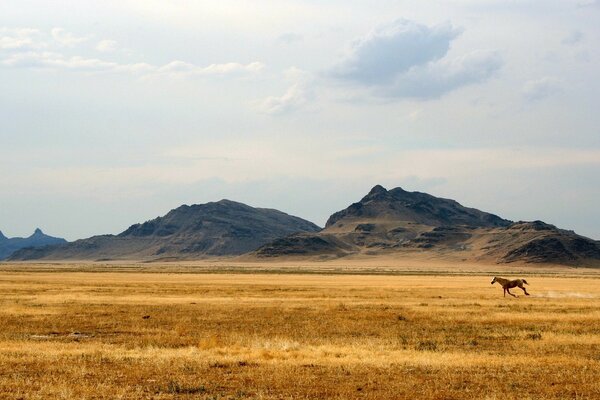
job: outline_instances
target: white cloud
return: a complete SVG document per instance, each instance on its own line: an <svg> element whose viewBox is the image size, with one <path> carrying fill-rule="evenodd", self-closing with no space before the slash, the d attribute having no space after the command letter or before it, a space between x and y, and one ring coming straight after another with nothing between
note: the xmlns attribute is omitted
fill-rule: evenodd
<svg viewBox="0 0 600 400"><path fill-rule="evenodd" d="M207 66L200 66L182 61L176 60L162 66L154 68L148 77L163 76L178 78L198 76L225 76L245 74L255 74L261 72L265 67L263 63L259 62L253 62L246 64L233 62L216 64L211 64Z"/></svg>
<svg viewBox="0 0 600 400"><path fill-rule="evenodd" d="M94 58L86 58L78 56L67 57L61 54L52 52L25 52L10 55L0 61L0 66L16 68L55 70L67 70L77 72L89 72L93 73L110 72L116 73L120 72L143 75L157 70L157 67L144 63L121 64L102 60Z"/></svg>
<svg viewBox="0 0 600 400"><path fill-rule="evenodd" d="M550 77L545 77L535 80L531 80L525 83L524 87L522 92L524 97L529 101L538 101L553 95L562 91L562 82L556 78Z"/></svg>
<svg viewBox="0 0 600 400"><path fill-rule="evenodd" d="M28 28L11 29L7 28L0 28L0 55L0 66L6 67L42 70L65 70L83 72L129 73L142 76L191 75L230 75L236 73L252 73L261 71L264 67L263 63L254 62L246 65L238 63L213 64L203 67L180 61L174 61L161 66L142 62L134 63L122 63L95 58L64 54L62 47L75 45L88 39L86 38L78 38L60 28L54 28L50 33ZM105 52L115 50L117 43L111 40L102 40L95 45L97 50Z"/></svg>
<svg viewBox="0 0 600 400"><path fill-rule="evenodd" d="M256 73L262 71L264 68L264 64L259 62L252 62L246 65L234 62L219 64L212 64L206 67L201 68L195 72L205 75L224 75L233 73L244 72Z"/></svg>
<svg viewBox="0 0 600 400"><path fill-rule="evenodd" d="M261 112L268 114L275 115L282 114L297 110L307 105L315 97L314 90L312 86L312 77L305 71L292 67L284 72L284 76L293 83L282 96L270 96L258 102L257 103L257 109Z"/></svg>
<svg viewBox="0 0 600 400"><path fill-rule="evenodd" d="M312 93L304 84L296 83L288 88L286 92L281 96L272 96L268 97L261 102L259 106L259 110L268 114L283 114L300 108L307 104L312 97Z"/></svg>
<svg viewBox="0 0 600 400"><path fill-rule="evenodd" d="M71 57L66 57L61 54L52 52L23 52L10 55L0 61L0 64L8 67L21 68L44 69L64 69L84 71L108 71L116 69L119 65L117 63L107 62L97 59L92 59L75 56Z"/></svg>
<svg viewBox="0 0 600 400"><path fill-rule="evenodd" d="M78 37L62 28L54 28L51 30L51 34L54 40L62 46L71 47L84 42L89 39L86 37Z"/></svg>
<svg viewBox="0 0 600 400"><path fill-rule="evenodd" d="M116 50L117 48L117 42L113 40L100 40L96 46L96 50L100 51L101 52L111 52Z"/></svg>
<svg viewBox="0 0 600 400"><path fill-rule="evenodd" d="M0 66L16 68L56 70L65 70L85 72L129 73L142 76L146 78L155 77L227 76L239 74L254 74L264 70L264 64L257 62L252 62L247 64L233 63L211 64L207 66L201 66L181 61L173 61L161 66L153 65L146 63L121 63L94 58L89 58L78 56L66 56L58 52L42 51L21 51L11 53L0 57Z"/></svg>
<svg viewBox="0 0 600 400"><path fill-rule="evenodd" d="M40 33L38 30L26 28L14 29L0 28L0 50L22 50L39 48L44 46L44 44L35 39Z"/></svg>
<svg viewBox="0 0 600 400"><path fill-rule="evenodd" d="M460 35L461 31L448 23L429 27L409 20L401 19L388 26L374 31L353 44L346 58L329 73L338 79L373 89L373 93L381 97L428 99L435 98L463 86L483 82L491 77L502 65L502 60L499 54L493 51L473 51L457 58L449 58L448 54L452 42Z"/></svg>
<svg viewBox="0 0 600 400"><path fill-rule="evenodd" d="M5 50L12 50L17 49L28 48L32 46L33 44L32 40L29 38L16 37L6 36L2 36L0 39L0 49Z"/></svg>

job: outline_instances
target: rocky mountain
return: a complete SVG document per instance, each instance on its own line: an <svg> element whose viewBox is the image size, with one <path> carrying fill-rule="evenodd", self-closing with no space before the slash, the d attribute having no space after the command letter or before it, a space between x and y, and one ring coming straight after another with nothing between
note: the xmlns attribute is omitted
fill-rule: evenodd
<svg viewBox="0 0 600 400"><path fill-rule="evenodd" d="M369 193L358 202L354 203L344 210L334 213L327 222L326 229L337 225L340 229L345 224L359 220L371 220L402 221L431 226L466 225L476 227L487 227L508 226L510 222L495 215L480 211L476 209L464 207L454 200L439 198L422 192L408 192L399 187L388 191L380 185L376 185Z"/></svg>
<svg viewBox="0 0 600 400"><path fill-rule="evenodd" d="M31 248L64 243L68 243L65 239L49 236L45 234L38 227L31 236L24 238L17 237L13 238L8 238L0 231L0 260L6 259L8 257L16 251L25 248Z"/></svg>
<svg viewBox="0 0 600 400"><path fill-rule="evenodd" d="M404 256L421 255L448 260L466 260L505 263L518 262L600 266L600 242L576 234L539 221L529 222L513 222L473 208L465 207L453 200L440 198L424 193L406 191L400 188L388 190L377 184L362 200L332 215L327 222L325 229L317 233L301 233L278 239L259 248L254 255L260 258L289 257L316 257L321 259L334 258L351 255L389 255Z"/></svg>
<svg viewBox="0 0 600 400"><path fill-rule="evenodd" d="M57 246L22 250L12 255L11 260L59 260L164 259L197 258L212 256L238 255L255 250L262 245L278 238L299 232L316 232L320 230L318 226L310 222L273 209L256 208L229 200L220 201L197 205L184 205L171 211L164 216L138 224L133 225L118 235L101 235Z"/></svg>

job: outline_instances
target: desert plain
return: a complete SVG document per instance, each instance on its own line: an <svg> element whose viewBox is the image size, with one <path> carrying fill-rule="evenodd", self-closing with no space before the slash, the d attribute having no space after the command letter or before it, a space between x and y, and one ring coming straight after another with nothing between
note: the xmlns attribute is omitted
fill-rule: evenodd
<svg viewBox="0 0 600 400"><path fill-rule="evenodd" d="M379 261L368 263L243 263L218 262L176 263L90 263L0 264L0 398L18 399L518 399L600 399L600 275L596 269L531 266L484 266L417 263L397 264ZM503 297L501 287L489 284L493 275L528 278L530 297L515 289L518 298Z"/></svg>

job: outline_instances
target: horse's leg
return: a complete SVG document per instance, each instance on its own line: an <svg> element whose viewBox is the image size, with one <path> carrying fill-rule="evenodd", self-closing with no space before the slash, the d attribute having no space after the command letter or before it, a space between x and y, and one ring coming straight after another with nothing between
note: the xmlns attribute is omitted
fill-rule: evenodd
<svg viewBox="0 0 600 400"><path fill-rule="evenodd" d="M525 295L529 296L530 295L527 291L525 287L523 285L519 286L523 291L524 291Z"/></svg>
<svg viewBox="0 0 600 400"><path fill-rule="evenodd" d="M504 292L504 297L506 297L506 288L503 288Z"/></svg>
<svg viewBox="0 0 600 400"><path fill-rule="evenodd" d="M514 297L518 297L518 296L510 292L508 288L505 290L509 293L508 294Z"/></svg>

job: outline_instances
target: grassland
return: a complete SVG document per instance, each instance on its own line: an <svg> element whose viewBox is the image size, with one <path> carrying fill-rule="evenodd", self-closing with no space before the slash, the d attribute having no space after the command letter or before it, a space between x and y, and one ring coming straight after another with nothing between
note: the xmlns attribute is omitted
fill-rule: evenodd
<svg viewBox="0 0 600 400"><path fill-rule="evenodd" d="M600 398L600 282L599 276L527 276L531 297L503 298L500 287L491 285L489 276L275 274L132 272L77 272L71 268L14 266L0 271L0 397L14 399L178 398L223 399L464 399L589 399Z"/></svg>

